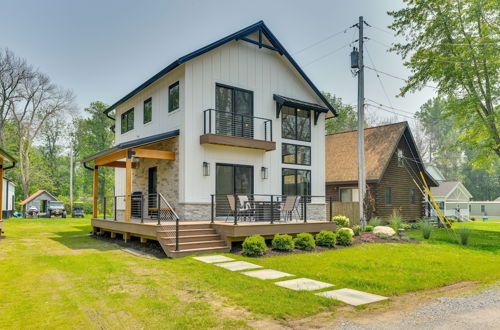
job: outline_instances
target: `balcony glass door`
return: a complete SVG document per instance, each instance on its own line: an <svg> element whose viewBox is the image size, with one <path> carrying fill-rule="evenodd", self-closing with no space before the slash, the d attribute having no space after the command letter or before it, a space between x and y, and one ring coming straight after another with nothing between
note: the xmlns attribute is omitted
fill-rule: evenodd
<svg viewBox="0 0 500 330"><path fill-rule="evenodd" d="M226 195L230 194L243 195L249 195L253 194L253 167L244 165L222 164L217 164L216 167L216 216L226 216L231 212Z"/></svg>
<svg viewBox="0 0 500 330"><path fill-rule="evenodd" d="M216 134L253 138L253 92L241 89L220 85L216 85L216 114Z"/></svg>

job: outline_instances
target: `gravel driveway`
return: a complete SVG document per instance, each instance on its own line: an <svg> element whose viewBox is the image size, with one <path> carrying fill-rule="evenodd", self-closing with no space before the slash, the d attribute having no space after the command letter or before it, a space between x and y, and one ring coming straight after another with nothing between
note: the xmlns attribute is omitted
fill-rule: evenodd
<svg viewBox="0 0 500 330"><path fill-rule="evenodd" d="M341 325L339 329L351 330L358 329L452 329L472 329L476 330L491 329L500 329L500 287L496 287L485 290L475 294L461 297L439 298L439 301L422 307L415 311L403 314L403 318L381 321L365 324L358 324L354 321L340 321Z"/></svg>

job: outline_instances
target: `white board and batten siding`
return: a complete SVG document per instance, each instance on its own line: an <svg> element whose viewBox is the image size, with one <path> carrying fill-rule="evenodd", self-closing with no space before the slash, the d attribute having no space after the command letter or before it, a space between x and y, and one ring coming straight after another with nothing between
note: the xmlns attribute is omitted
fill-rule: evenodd
<svg viewBox="0 0 500 330"><path fill-rule="evenodd" d="M281 139L281 117L276 119L276 108L273 93L309 102L322 104L318 97L296 72L286 59L276 52L253 45L243 41L232 41L185 64L186 123L190 127L184 131L182 142L186 151L184 165L184 190L179 198L187 203L210 202L210 194L215 193L215 163L225 163L243 165L250 165L254 167L254 192L261 194L281 194L281 168L301 168L311 170L312 195L324 195L324 156L324 113L320 116L317 125L311 124L311 142ZM253 91L254 116L271 119L273 123L273 136L277 149L269 152L258 150L220 146L200 145L199 138L203 131L203 110L215 108L215 87L217 83ZM311 146L312 166L302 166L281 164L281 142ZM202 164L205 160L210 164L212 174L206 177L202 176ZM262 180L260 174L261 166L268 168L268 179ZM259 127L264 124L256 120L255 125L257 136Z"/></svg>
<svg viewBox="0 0 500 330"><path fill-rule="evenodd" d="M286 59L276 52L242 41L232 41L185 63L118 107L116 117L116 144L180 128L178 160L180 172L179 181L179 203L209 203L211 194L215 193L216 163L224 163L242 165L250 165L254 167L254 192L261 194L281 194L282 168L296 168L310 170L312 195L324 196L325 192L325 165L324 142L325 130L324 126L325 114L321 114L316 126L311 113L311 142L281 139L281 117L276 119L276 105L273 99L273 93L304 101L324 105L320 99ZM273 139L276 143L276 150L267 152L259 150L222 146L200 144L200 137L203 133L203 110L215 108L215 88L217 83L253 91L254 116L273 120ZM281 147L282 142L311 146L311 166L282 164ZM176 81L180 82L180 107L176 112L168 113L168 87ZM124 134L120 133L120 115L134 106L134 129ZM151 123L143 125L143 101L150 97L153 101L153 118ZM115 169L116 195L124 195L124 169ZM210 176L203 176L202 167L203 161L210 164ZM260 170L262 166L268 168L268 179L261 179ZM262 122L255 121L256 136L260 133ZM316 202L322 203L324 199L317 199Z"/></svg>

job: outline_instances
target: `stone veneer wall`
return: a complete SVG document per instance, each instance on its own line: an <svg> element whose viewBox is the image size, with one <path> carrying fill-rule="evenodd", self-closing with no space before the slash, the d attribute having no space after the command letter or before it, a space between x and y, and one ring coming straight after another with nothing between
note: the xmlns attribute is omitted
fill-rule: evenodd
<svg viewBox="0 0 500 330"><path fill-rule="evenodd" d="M136 169L133 169L132 192L141 191L145 196L148 192L148 170L152 167L157 167L157 189L173 207L176 211L178 207L179 185L179 178L178 137L163 141L147 147L147 149L158 150L171 151L176 153L176 160L170 160L144 159L141 158Z"/></svg>
<svg viewBox="0 0 500 330"><path fill-rule="evenodd" d="M314 203L312 204L307 204L307 219L310 220L326 221L327 220L326 209L326 204L322 203Z"/></svg>

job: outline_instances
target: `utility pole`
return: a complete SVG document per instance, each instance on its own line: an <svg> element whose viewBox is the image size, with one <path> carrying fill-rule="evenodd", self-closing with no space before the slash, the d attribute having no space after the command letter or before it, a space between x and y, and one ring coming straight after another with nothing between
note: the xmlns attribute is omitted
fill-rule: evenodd
<svg viewBox="0 0 500 330"><path fill-rule="evenodd" d="M363 51L364 36L363 31L364 23L363 16L360 16L358 24L359 34L358 43L359 41L358 72L358 103L357 107L358 117L358 138L357 143L358 165L358 179L359 201L359 206L360 222L363 228L367 223L364 210L364 206L366 191L365 163L364 142L364 74Z"/></svg>
<svg viewBox="0 0 500 330"><path fill-rule="evenodd" d="M73 147L74 146L70 145L70 188L70 211L72 215L73 207Z"/></svg>

